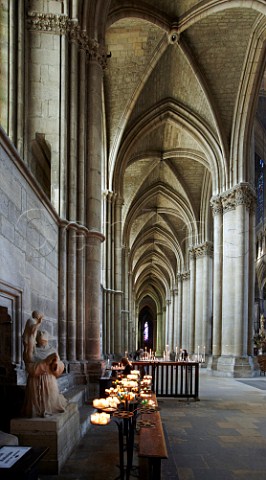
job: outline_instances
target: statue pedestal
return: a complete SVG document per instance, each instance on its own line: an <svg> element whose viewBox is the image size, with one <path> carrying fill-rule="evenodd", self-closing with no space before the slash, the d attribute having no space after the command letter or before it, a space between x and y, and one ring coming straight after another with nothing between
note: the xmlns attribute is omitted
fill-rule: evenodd
<svg viewBox="0 0 266 480"><path fill-rule="evenodd" d="M34 418L16 418L11 420L10 429L11 433L18 437L20 445L36 447L48 447L49 451L41 461L39 467L39 472L45 474L58 474L70 453L80 440L80 421L78 407L75 403L69 403L66 409L66 412L43 418L38 417Z"/></svg>

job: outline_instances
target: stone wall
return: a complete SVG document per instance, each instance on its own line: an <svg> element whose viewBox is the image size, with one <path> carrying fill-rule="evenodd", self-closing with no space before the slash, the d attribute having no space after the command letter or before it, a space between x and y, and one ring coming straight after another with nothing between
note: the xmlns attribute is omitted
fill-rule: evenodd
<svg viewBox="0 0 266 480"><path fill-rule="evenodd" d="M0 249L1 253L0 272L0 307L7 307L12 323L12 354L11 363L20 369L22 365L21 336L26 321L34 309L43 311L45 315L44 327L50 332L51 342L57 344L58 330L58 219L47 198L42 194L36 182L18 156L16 151L1 128L0 133Z"/></svg>

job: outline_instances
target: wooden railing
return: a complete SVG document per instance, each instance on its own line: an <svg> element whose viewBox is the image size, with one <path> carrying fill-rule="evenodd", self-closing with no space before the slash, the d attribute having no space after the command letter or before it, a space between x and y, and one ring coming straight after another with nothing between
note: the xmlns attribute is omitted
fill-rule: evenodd
<svg viewBox="0 0 266 480"><path fill-rule="evenodd" d="M198 399L199 395L199 362L188 362L184 361L178 362L148 361L132 361L134 368L140 370L142 376L146 374L152 376L152 388L157 397L181 397Z"/></svg>

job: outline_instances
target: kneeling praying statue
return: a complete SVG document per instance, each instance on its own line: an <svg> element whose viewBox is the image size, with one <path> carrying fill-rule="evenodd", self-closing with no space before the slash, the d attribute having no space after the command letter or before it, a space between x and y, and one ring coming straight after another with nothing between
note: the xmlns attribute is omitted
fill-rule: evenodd
<svg viewBox="0 0 266 480"><path fill-rule="evenodd" d="M59 391L57 379L64 371L64 365L59 356L55 348L49 345L48 340L48 331L39 329L44 316L41 312L33 311L32 318L27 321L23 335L23 340L24 348L23 357L27 373L28 373L24 404L22 411L22 415L28 417L44 417L55 414L64 412L67 404L67 400Z"/></svg>

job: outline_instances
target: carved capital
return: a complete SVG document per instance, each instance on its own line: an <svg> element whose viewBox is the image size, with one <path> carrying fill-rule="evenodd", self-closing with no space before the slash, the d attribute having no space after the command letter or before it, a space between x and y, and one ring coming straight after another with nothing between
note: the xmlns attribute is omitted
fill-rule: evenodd
<svg viewBox="0 0 266 480"><path fill-rule="evenodd" d="M240 205L244 205L250 210L254 210L256 202L256 196L255 192L248 183L242 183L225 192L221 195L223 208L224 213L234 209Z"/></svg>
<svg viewBox="0 0 266 480"><path fill-rule="evenodd" d="M51 33L65 34L67 30L69 19L67 15L60 14L60 15L49 13L41 13L30 11L28 13L27 23L29 30L34 30Z"/></svg>
<svg viewBox="0 0 266 480"><path fill-rule="evenodd" d="M211 198L210 202L213 214L213 216L220 214L222 214L222 210L223 210L221 198L220 196L215 196Z"/></svg>
<svg viewBox="0 0 266 480"><path fill-rule="evenodd" d="M205 244L198 245L198 246L194 248L195 256L198 257L203 257L207 256L212 257L213 255L213 244L208 242L203 243Z"/></svg>
<svg viewBox="0 0 266 480"><path fill-rule="evenodd" d="M86 54L89 61L95 61L100 64L102 68L106 68L107 60L107 53L105 47L100 44L94 39L89 38L85 30L81 30L78 20L74 19L70 20L68 16L63 14L41 13L30 11L28 13L27 23L29 30L68 36L70 42L76 43L79 49L83 50Z"/></svg>
<svg viewBox="0 0 266 480"><path fill-rule="evenodd" d="M236 186L236 205L245 205L249 210L254 209L255 203L256 205L256 194L255 192L248 183L244 184L240 184L237 188Z"/></svg>
<svg viewBox="0 0 266 480"><path fill-rule="evenodd" d="M232 189L231 190L224 193L222 195L221 199L223 208L223 212L225 213L231 210L234 210L236 206L235 195L235 191L236 190Z"/></svg>
<svg viewBox="0 0 266 480"><path fill-rule="evenodd" d="M86 31L80 29L80 27L76 21L74 20L68 22L67 33L70 41L76 43L80 49L84 51L86 54L88 61L95 61L100 64L102 68L106 68L107 62L107 53L105 47L100 44L94 39L89 38Z"/></svg>
<svg viewBox="0 0 266 480"><path fill-rule="evenodd" d="M182 279L185 280L189 279L190 277L190 273L188 270L187 272L183 272L182 275Z"/></svg>

